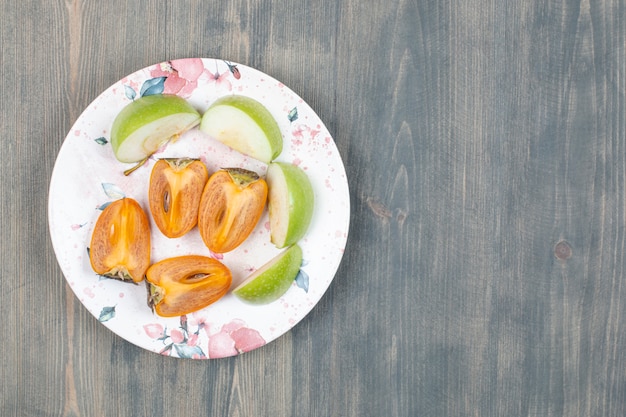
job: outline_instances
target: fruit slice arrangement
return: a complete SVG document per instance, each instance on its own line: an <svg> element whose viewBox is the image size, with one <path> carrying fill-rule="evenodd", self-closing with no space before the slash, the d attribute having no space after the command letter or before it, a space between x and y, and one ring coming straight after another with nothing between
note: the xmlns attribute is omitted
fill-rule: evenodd
<svg viewBox="0 0 626 417"><path fill-rule="evenodd" d="M214 253L230 252L241 245L256 227L267 206L269 218L271 243L283 251L253 273L231 292L242 301L253 304L265 304L277 300L289 289L299 271L302 261L302 250L298 244L309 228L314 209L314 193L306 172L293 164L275 161L283 147L281 131L271 113L259 102L244 96L229 96L218 100L202 115L179 96L151 95L135 100L121 111L114 121L111 133L111 143L115 157L121 162L139 164L124 173L129 174L142 165L163 145L195 127L237 151L263 162L268 166L265 179L255 172L240 168L223 168L211 174L200 160L192 158L168 158L158 160L151 170L148 193L148 205L151 216L159 231L169 239L179 238L196 228L207 248ZM112 203L104 209L97 221L92 236L90 254L92 268L98 274L137 283L146 278L149 305L157 314L166 317L190 313L214 303L230 291L232 276L228 266L214 258L198 255L172 257L150 264L150 229L148 217L138 202L130 198L123 198Z"/></svg>

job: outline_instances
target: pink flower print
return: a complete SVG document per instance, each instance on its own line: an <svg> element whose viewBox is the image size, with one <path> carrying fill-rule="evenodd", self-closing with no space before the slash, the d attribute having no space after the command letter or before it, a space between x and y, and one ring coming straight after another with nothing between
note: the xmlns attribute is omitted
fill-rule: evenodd
<svg viewBox="0 0 626 417"><path fill-rule="evenodd" d="M164 346L159 352L163 355L171 356L175 355L181 358L188 358L203 359L207 357L198 344L201 326L205 326L203 320L195 332L191 333L188 328L188 324L198 324L198 320L188 320L188 316L184 315L180 317L180 327L168 331L160 324L149 324L144 326L144 330L149 337L162 342Z"/></svg>
<svg viewBox="0 0 626 417"><path fill-rule="evenodd" d="M186 59L174 60L170 61L172 68L177 71L179 76L189 81L197 81L202 74L204 70L204 65L202 59L198 58L191 59Z"/></svg>
<svg viewBox="0 0 626 417"><path fill-rule="evenodd" d="M189 97L197 87L197 81L204 69L203 61L197 57L193 59L185 59L169 61L156 66L151 72L151 77L167 77L164 83L164 94L177 94L183 97Z"/></svg>
<svg viewBox="0 0 626 417"><path fill-rule="evenodd" d="M198 342L198 339L199 337L197 333L192 333L189 337L187 341L187 345L190 346L196 346Z"/></svg>
<svg viewBox="0 0 626 417"><path fill-rule="evenodd" d="M231 333L245 326L245 322L239 319L235 319L230 322L223 325L221 330L230 334Z"/></svg>
<svg viewBox="0 0 626 417"><path fill-rule="evenodd" d="M226 71L220 74L217 67L215 73L214 73L207 69L205 71L209 79L209 82L215 84L216 88L224 86L227 91L232 91L232 83L228 79L230 72Z"/></svg>
<svg viewBox="0 0 626 417"><path fill-rule="evenodd" d="M197 312L193 312L190 319L189 320L189 326L193 328L197 327L198 331L207 327L208 325L207 317Z"/></svg>
<svg viewBox="0 0 626 417"><path fill-rule="evenodd" d="M266 341L262 337L257 330L248 328L242 320L234 320L224 325L223 325L219 332L209 335L209 356L214 358L231 356L249 351L265 345Z"/></svg>
<svg viewBox="0 0 626 417"><path fill-rule="evenodd" d="M170 62L174 70L178 72L178 76L187 81L178 94L184 97L189 97L198 86L198 79L203 73L204 69L204 65L202 60L198 58L189 59L174 60Z"/></svg>
<svg viewBox="0 0 626 417"><path fill-rule="evenodd" d="M266 343L259 333L259 332L253 329L243 327L231 333L231 337L235 342L235 348L241 353L253 350L264 345Z"/></svg>
<svg viewBox="0 0 626 417"><path fill-rule="evenodd" d="M150 71L150 75L154 78L159 77L167 77L164 83L164 87L163 94L176 94L182 89L186 82L183 78L179 77L177 71L173 68L169 62L165 62L160 64Z"/></svg>
<svg viewBox="0 0 626 417"><path fill-rule="evenodd" d="M211 335L209 339L208 347L209 357L212 358L220 358L237 355L239 353L235 347L235 342L227 332L221 331L221 332Z"/></svg>
<svg viewBox="0 0 626 417"><path fill-rule="evenodd" d="M147 324L143 326L144 330L149 337L153 339L157 339L163 336L164 332L164 329L162 325L157 323L152 323L154 324Z"/></svg>
<svg viewBox="0 0 626 417"><path fill-rule="evenodd" d="M176 329L172 329L170 332L170 337L173 343L181 343L184 341L185 337L183 333L180 330Z"/></svg>

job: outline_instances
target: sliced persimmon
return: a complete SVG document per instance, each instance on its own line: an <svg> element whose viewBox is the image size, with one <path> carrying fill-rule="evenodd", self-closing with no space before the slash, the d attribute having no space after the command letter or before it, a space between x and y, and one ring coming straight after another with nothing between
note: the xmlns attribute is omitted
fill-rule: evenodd
<svg viewBox="0 0 626 417"><path fill-rule="evenodd" d="M160 231L167 237L176 238L183 236L196 226L198 217L198 209L203 190L208 179L208 173L204 164L199 159L185 158L165 158L157 161L151 172L149 187L149 208L155 223Z"/></svg>
<svg viewBox="0 0 626 417"><path fill-rule="evenodd" d="M198 228L205 245L212 251L216 253L225 253L233 250L243 243L252 232L260 219L266 203L268 192L267 182L255 172L239 168L224 168L211 175L204 189L200 203L198 219Z"/></svg>
<svg viewBox="0 0 626 417"><path fill-rule="evenodd" d="M232 276L228 267L214 258L197 255L184 255L163 260L151 265L146 272L146 280L148 288L148 304L159 316L168 317L181 316L204 308L222 298L228 291L232 282Z"/></svg>
<svg viewBox="0 0 626 417"><path fill-rule="evenodd" d="M102 211L95 224L90 244L89 252L90 262L93 269L97 274L111 278L138 283L143 280L146 271L150 264L150 228L148 219L146 214L138 202L131 198L122 198L111 203Z"/></svg>

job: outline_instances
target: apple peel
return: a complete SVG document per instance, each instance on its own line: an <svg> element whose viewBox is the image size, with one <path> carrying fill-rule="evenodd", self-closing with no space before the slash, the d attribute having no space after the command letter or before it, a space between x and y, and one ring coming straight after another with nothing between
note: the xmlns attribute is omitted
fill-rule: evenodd
<svg viewBox="0 0 626 417"><path fill-rule="evenodd" d="M283 162L274 162L269 165L266 176L269 191L268 196L268 206L270 225L270 237L273 244L279 248L287 247L297 242L305 236L312 220L314 209L314 192L310 181L307 175L302 169L295 165Z"/></svg>
<svg viewBox="0 0 626 417"><path fill-rule="evenodd" d="M135 100L122 109L113 122L111 130L111 144L115 157L122 163L136 163L140 166L153 154L169 141L178 137L185 132L197 126L201 120L200 113L184 99L175 95L160 94L145 96ZM135 169L131 169L124 173L128 174Z"/></svg>
<svg viewBox="0 0 626 417"><path fill-rule="evenodd" d="M238 95L233 95L220 98L209 107L203 115L199 130L237 151L267 164L279 156L282 151L283 145L282 134L276 120L264 105L250 97Z"/></svg>
<svg viewBox="0 0 626 417"><path fill-rule="evenodd" d="M296 244L284 250L277 255L252 274L232 291L235 296L246 303L259 305L268 304L279 299L291 286L297 276L301 266L303 257L301 248Z"/></svg>

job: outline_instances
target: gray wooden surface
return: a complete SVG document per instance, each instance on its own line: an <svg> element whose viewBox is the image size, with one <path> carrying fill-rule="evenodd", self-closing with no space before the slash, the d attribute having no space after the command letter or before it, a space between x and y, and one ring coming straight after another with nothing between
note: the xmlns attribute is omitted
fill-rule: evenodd
<svg viewBox="0 0 626 417"><path fill-rule="evenodd" d="M417 0L221 1L159 1L3 0L0 4L0 139L3 147L0 188L1 237L0 254L0 415L7 416L596 416L623 416L626 411L626 32L626 4L621 0L576 1ZM122 77L148 65L170 59L196 56L221 58L255 67L286 83L313 107L332 132L348 172L352 203L351 228L345 256L332 286L314 310L290 332L263 348L234 358L210 361L177 360L147 352L114 335L89 314L67 286L53 252L47 225L47 194L51 171L64 137L84 108L102 91Z"/></svg>

